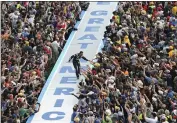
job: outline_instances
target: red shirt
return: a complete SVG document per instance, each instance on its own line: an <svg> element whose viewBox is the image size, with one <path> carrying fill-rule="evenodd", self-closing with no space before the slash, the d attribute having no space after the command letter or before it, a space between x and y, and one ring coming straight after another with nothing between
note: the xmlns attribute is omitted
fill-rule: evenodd
<svg viewBox="0 0 177 123"><path fill-rule="evenodd" d="M66 23L64 22L60 24L60 23L57 24L57 28L58 30L63 29L67 28L66 27Z"/></svg>
<svg viewBox="0 0 177 123"><path fill-rule="evenodd" d="M157 13L156 8L154 8L153 12L152 17L156 17Z"/></svg>
<svg viewBox="0 0 177 123"><path fill-rule="evenodd" d="M148 8L148 6L146 5L144 5L143 8L146 12Z"/></svg>
<svg viewBox="0 0 177 123"><path fill-rule="evenodd" d="M11 86L10 82L5 82L4 85L6 88L10 87Z"/></svg>
<svg viewBox="0 0 177 123"><path fill-rule="evenodd" d="M97 74L96 70L92 70L92 74L95 75Z"/></svg>
<svg viewBox="0 0 177 123"><path fill-rule="evenodd" d="M12 64L9 60L8 62L8 68L11 67L11 63Z"/></svg>
<svg viewBox="0 0 177 123"><path fill-rule="evenodd" d="M38 69L35 70L38 76L41 76L41 71Z"/></svg>
<svg viewBox="0 0 177 123"><path fill-rule="evenodd" d="M44 47L44 50L46 54L51 54L50 50L46 47Z"/></svg>

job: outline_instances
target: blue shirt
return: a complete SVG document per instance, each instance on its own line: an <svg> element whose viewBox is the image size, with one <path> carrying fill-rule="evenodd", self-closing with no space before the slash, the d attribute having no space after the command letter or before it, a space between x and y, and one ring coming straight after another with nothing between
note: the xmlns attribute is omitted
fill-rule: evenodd
<svg viewBox="0 0 177 123"><path fill-rule="evenodd" d="M98 117L97 119L95 119L94 123L101 123L101 121Z"/></svg>
<svg viewBox="0 0 177 123"><path fill-rule="evenodd" d="M173 91L169 91L167 94L167 98L169 98L173 99Z"/></svg>
<svg viewBox="0 0 177 123"><path fill-rule="evenodd" d="M173 21L173 19L170 23L171 25L176 26L177 25L177 21Z"/></svg>
<svg viewBox="0 0 177 123"><path fill-rule="evenodd" d="M22 32L22 36L24 37L28 37L29 35L29 33L27 32Z"/></svg>
<svg viewBox="0 0 177 123"><path fill-rule="evenodd" d="M71 117L71 121L74 121L75 116L76 118L77 112L73 112Z"/></svg>
<svg viewBox="0 0 177 123"><path fill-rule="evenodd" d="M151 83L152 81L152 79L150 77L146 76L145 75L145 80L147 83Z"/></svg>
<svg viewBox="0 0 177 123"><path fill-rule="evenodd" d="M151 79L155 82L153 83L158 83L158 80L156 78L153 78Z"/></svg>

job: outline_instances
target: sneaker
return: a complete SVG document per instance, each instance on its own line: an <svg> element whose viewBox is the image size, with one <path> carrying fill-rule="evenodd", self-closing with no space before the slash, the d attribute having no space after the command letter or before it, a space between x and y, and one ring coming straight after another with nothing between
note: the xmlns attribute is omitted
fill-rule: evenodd
<svg viewBox="0 0 177 123"><path fill-rule="evenodd" d="M78 18L75 20L79 21L82 19Z"/></svg>
<svg viewBox="0 0 177 123"><path fill-rule="evenodd" d="M79 30L77 28L73 28L74 32L75 31Z"/></svg>

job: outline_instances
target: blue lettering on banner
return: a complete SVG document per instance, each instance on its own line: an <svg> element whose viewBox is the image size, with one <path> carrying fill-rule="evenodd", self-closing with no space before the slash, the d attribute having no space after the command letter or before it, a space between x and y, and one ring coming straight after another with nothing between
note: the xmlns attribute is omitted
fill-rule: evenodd
<svg viewBox="0 0 177 123"><path fill-rule="evenodd" d="M103 24L104 20L103 18L90 18L88 22L88 24L95 24L93 23L98 24Z"/></svg>
<svg viewBox="0 0 177 123"><path fill-rule="evenodd" d="M62 107L62 106L64 99L57 99L55 104L54 107Z"/></svg>
<svg viewBox="0 0 177 123"><path fill-rule="evenodd" d="M73 67L69 66L63 66L60 70L59 74L60 73L66 73L68 70L68 73L75 73L75 71ZM86 69L88 67L86 66L81 66L81 68Z"/></svg>
<svg viewBox="0 0 177 123"><path fill-rule="evenodd" d="M110 2L103 2L99 1L98 3L97 1L97 5L110 5Z"/></svg>
<svg viewBox="0 0 177 123"><path fill-rule="evenodd" d="M106 16L107 15L107 11L101 10L97 11L95 11L91 12L91 15L95 16L99 16L103 15Z"/></svg>
<svg viewBox="0 0 177 123"><path fill-rule="evenodd" d="M55 95L61 95L62 94L67 95L71 95L71 92L75 91L74 90L74 88L56 88L54 94Z"/></svg>
<svg viewBox="0 0 177 123"><path fill-rule="evenodd" d="M59 73L66 73L68 71L70 73L75 73L75 69L74 71L73 67L69 66L64 66L61 68Z"/></svg>
<svg viewBox="0 0 177 123"><path fill-rule="evenodd" d="M85 35L78 39L79 40L97 40L97 38L92 34L85 34Z"/></svg>
<svg viewBox="0 0 177 123"><path fill-rule="evenodd" d="M64 118L65 114L64 112L60 112L55 111L51 112L47 112L42 115L42 118L46 120L60 120ZM52 118L51 115L55 115L56 116Z"/></svg>
<svg viewBox="0 0 177 123"><path fill-rule="evenodd" d="M77 78L75 77L62 77L61 82L60 80L60 84L76 84L77 82Z"/></svg>
<svg viewBox="0 0 177 123"><path fill-rule="evenodd" d="M100 27L101 26L93 26L91 27L87 27L85 28L85 32L98 32Z"/></svg>
<svg viewBox="0 0 177 123"><path fill-rule="evenodd" d="M92 44L94 43L79 43L77 44L81 44L81 48L79 49L86 49L88 45L88 44Z"/></svg>

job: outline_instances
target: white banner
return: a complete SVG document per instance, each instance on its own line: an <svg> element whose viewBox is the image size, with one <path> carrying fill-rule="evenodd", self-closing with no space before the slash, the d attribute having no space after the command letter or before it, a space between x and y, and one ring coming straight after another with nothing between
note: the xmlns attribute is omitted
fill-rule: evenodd
<svg viewBox="0 0 177 123"><path fill-rule="evenodd" d="M78 102L78 99L71 95L71 93L78 93L78 87L77 87L79 80L77 80L72 62L68 63L70 56L81 51L83 51L86 58L90 60L93 59L98 50L103 38L105 28L110 22L112 16L112 12L117 8L117 2L90 2L88 10L82 13L82 20L76 24L78 31L72 32L65 46L65 47L56 63L55 67L53 68L52 72L47 81L39 97L38 102L41 104L40 111L33 116L28 119L27 123L50 123L48 122L57 123L70 123L73 110L73 106ZM84 68L88 63L81 61L81 67Z"/></svg>

